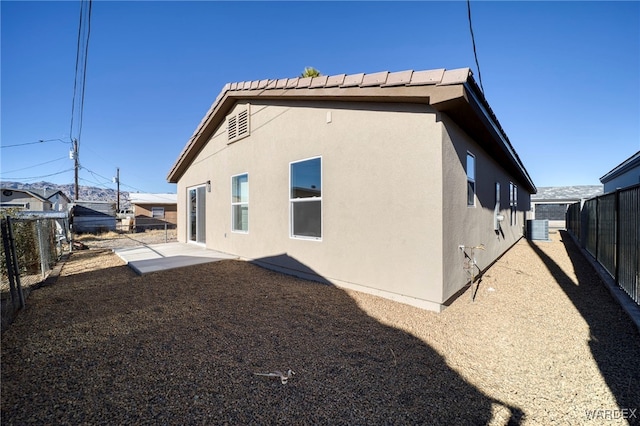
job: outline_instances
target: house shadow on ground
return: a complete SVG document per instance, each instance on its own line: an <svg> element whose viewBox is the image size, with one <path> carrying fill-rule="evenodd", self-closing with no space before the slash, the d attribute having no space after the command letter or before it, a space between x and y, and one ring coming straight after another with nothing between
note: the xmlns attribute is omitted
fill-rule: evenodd
<svg viewBox="0 0 640 426"><path fill-rule="evenodd" d="M498 424L519 424L525 416L519 408L505 405L480 391L452 369L438 352L422 341L405 332L382 324L363 312L345 292L333 286L314 283L278 273L242 261L228 260L138 276L124 266L60 277L55 286L42 288L39 297L12 327L2 341L2 424L18 424L31 420L42 423L89 423L236 424L297 424L365 425L375 424L484 425L498 420ZM296 373L285 385L278 379L254 374L291 369ZM295 266L295 259L289 258L290 266Z"/></svg>
<svg viewBox="0 0 640 426"><path fill-rule="evenodd" d="M558 284L574 305L590 328L590 338L589 345L594 359L611 392L615 397L620 409L634 410L640 409L640 339L637 330L625 313L611 295L591 265L566 231L560 231L563 244L570 259L578 281L577 286L573 281L552 258L547 255L536 243L529 241L531 247L544 263L556 280ZM638 416L628 419L634 424L638 423ZM615 407L598 407L612 409Z"/></svg>

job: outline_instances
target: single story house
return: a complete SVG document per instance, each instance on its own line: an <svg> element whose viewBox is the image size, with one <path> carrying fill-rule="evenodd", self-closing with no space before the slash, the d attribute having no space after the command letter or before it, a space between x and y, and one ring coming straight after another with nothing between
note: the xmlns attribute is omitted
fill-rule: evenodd
<svg viewBox="0 0 640 426"><path fill-rule="evenodd" d="M23 189L15 189L2 187L0 190L0 208L14 208L27 211L49 211L53 210L53 202L50 200L34 191Z"/></svg>
<svg viewBox="0 0 640 426"><path fill-rule="evenodd" d="M618 189L640 184L640 150L600 178L601 183L604 185L604 192L607 193L612 192Z"/></svg>
<svg viewBox="0 0 640 426"><path fill-rule="evenodd" d="M71 199L63 192L59 190L54 191L45 189L35 189L31 191L35 193L50 201L52 205L51 209L54 211L63 212L67 212L69 204L71 203Z"/></svg>
<svg viewBox="0 0 640 426"><path fill-rule="evenodd" d="M177 185L177 239L228 253L275 270L373 294L438 312L468 285L471 276L490 265L524 235L525 214L530 208L530 197L537 189L467 67L453 70L442 69L249 81L225 85L178 157L166 178Z"/></svg>
<svg viewBox="0 0 640 426"><path fill-rule="evenodd" d="M569 205L603 194L603 185L580 185L578 186L546 187L538 187L538 192L531 196L531 209L529 218L535 220L548 220L548 226L552 228L565 228L566 213Z"/></svg>
<svg viewBox="0 0 640 426"><path fill-rule="evenodd" d="M168 223L173 228L177 223L177 194L165 193L129 193L129 199L135 219L135 226L142 229L140 230L163 227Z"/></svg>

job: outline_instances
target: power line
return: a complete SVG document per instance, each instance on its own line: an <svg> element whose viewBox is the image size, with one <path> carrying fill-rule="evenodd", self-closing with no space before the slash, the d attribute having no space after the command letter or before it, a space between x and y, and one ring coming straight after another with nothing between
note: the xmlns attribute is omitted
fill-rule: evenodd
<svg viewBox="0 0 640 426"><path fill-rule="evenodd" d="M91 18L92 2L93 1L89 0L89 6L87 22L87 31L85 48L84 59L83 71L82 84L81 99L80 114L80 121L78 135L78 139L80 139L82 128L84 109L85 92L88 55L89 42L91 29Z"/></svg>
<svg viewBox="0 0 640 426"><path fill-rule="evenodd" d="M79 148L81 137L83 119L87 69L89 41L90 39L90 28L92 4L92 0L88 0L88 7L86 6L87 0L81 0L78 30L78 35L75 68L74 84L70 126L70 138L73 144L74 174L74 193L76 201L78 196L78 175L80 167L79 158ZM74 123L76 112L76 100L79 104L79 123L77 126L77 133L74 134ZM78 96L78 86L82 87Z"/></svg>
<svg viewBox="0 0 640 426"><path fill-rule="evenodd" d="M29 177L3 177L4 180L19 180L17 181L24 180L39 179L52 176L57 175L75 170L73 168L62 171L46 175Z"/></svg>
<svg viewBox="0 0 640 426"><path fill-rule="evenodd" d="M0 146L0 148L4 148L17 147L29 145L38 144L54 141L59 141L63 143L70 143L67 141L65 141L61 139L50 139L42 140L42 139L37 141L24 143L9 145L4 145Z"/></svg>
<svg viewBox="0 0 640 426"><path fill-rule="evenodd" d="M30 166L20 169L5 171L0 172L0 175L8 173L13 173L18 172L36 167L58 161L69 158L66 156L53 160L48 161L34 165Z"/></svg>
<svg viewBox="0 0 640 426"><path fill-rule="evenodd" d="M77 50L76 55L74 84L71 115L70 130L70 136L72 140L76 134L75 139L79 141L81 136L84 106L89 42L90 36L90 27L92 4L92 0L88 0L88 7L85 6L86 0L81 0L80 14L78 28ZM79 115L77 133L74 133L74 123L77 112ZM79 111L76 110L76 99L79 104ZM80 93L77 92L80 86Z"/></svg>
<svg viewBox="0 0 640 426"><path fill-rule="evenodd" d="M467 0L468 16L469 25L472 42L475 61L478 72L478 76L481 90L484 95L484 90L483 86L479 63L477 55L475 40L473 29L472 25L471 14L470 0Z"/></svg>

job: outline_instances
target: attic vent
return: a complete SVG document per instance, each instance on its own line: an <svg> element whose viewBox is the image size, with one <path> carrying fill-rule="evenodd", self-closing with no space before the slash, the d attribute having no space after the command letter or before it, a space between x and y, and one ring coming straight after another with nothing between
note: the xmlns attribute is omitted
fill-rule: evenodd
<svg viewBox="0 0 640 426"><path fill-rule="evenodd" d="M250 126L249 119L250 115L249 110L249 104L247 104L245 109L240 110L235 114L228 116L228 142L234 142L247 136L250 134Z"/></svg>
<svg viewBox="0 0 640 426"><path fill-rule="evenodd" d="M235 116L230 116L228 119L228 140L231 141L237 138L237 116L233 115Z"/></svg>

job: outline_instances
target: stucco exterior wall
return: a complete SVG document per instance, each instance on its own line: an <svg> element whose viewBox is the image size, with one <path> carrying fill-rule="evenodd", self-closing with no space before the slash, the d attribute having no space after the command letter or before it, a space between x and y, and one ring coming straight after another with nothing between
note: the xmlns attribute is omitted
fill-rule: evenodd
<svg viewBox="0 0 640 426"><path fill-rule="evenodd" d="M211 181L211 192L206 193L206 246L292 272L313 273L332 283L365 291L431 309L438 309L442 298L442 199L441 124L435 121L435 112L426 105L414 104L303 103L285 102L277 105L251 104L251 136L228 145L225 126L218 128L178 183L178 232L180 241L187 241L187 188ZM320 241L290 238L289 162L318 157L322 157L322 237ZM249 173L249 232L243 233L231 232L231 176Z"/></svg>
<svg viewBox="0 0 640 426"><path fill-rule="evenodd" d="M442 134L443 152L443 206L444 210L443 233L443 260L444 266L443 299L447 300L462 288L469 282L470 274L463 268L465 255L460 246L471 247L484 246L485 250L475 249L474 254L480 271L486 268L523 236L523 232L525 225L525 212L529 210L530 194L501 167L474 141L443 113L440 117L444 125ZM467 206L467 182L466 165L467 151L475 156L475 207ZM495 230L494 221L496 201L496 183L500 183L500 204L499 211L504 217L499 230ZM511 222L510 195L510 182L517 186L517 210L514 223ZM466 253L470 254L471 250L466 247Z"/></svg>
<svg viewBox="0 0 640 426"><path fill-rule="evenodd" d="M16 205L29 211L47 211L51 210L51 202L45 202L19 190L8 190L12 195L5 195L3 191L1 195L1 203L6 206Z"/></svg>

